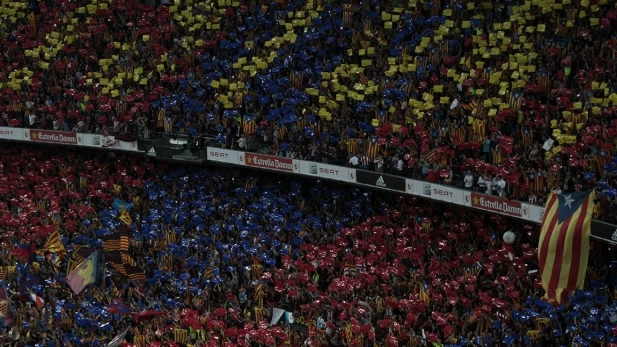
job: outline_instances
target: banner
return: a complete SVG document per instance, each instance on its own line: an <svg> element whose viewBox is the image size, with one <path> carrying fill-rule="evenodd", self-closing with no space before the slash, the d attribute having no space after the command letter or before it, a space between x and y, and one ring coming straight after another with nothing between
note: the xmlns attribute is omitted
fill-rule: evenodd
<svg viewBox="0 0 617 347"><path fill-rule="evenodd" d="M455 188L421 181L413 180L391 175L320 163L314 163L302 160L210 147L206 150L208 161L248 167L262 168L320 178L335 180L341 182L369 186L379 189L385 189L445 202L457 204L486 211L523 219L529 222L539 224L542 220L544 213L543 207ZM115 138L109 136L30 129L4 127L0 127L0 140L34 141L48 143L68 144L88 147L116 149L117 144ZM130 145L131 149L121 146L120 150L139 152L154 158L166 157L158 152L163 151L163 147L154 148L158 140L146 140L140 139L134 149L131 142L118 141ZM593 220L592 225L592 237L605 240L607 231L605 225L599 226L601 222ZM596 228L603 231L603 237L596 237ZM167 156L169 160L174 160L172 156ZM111 142L114 142L113 146L107 147Z"/></svg>
<svg viewBox="0 0 617 347"><path fill-rule="evenodd" d="M527 214L522 203L518 201L509 200L493 196L481 194L472 191L469 196L471 207L478 208L488 211L495 212L515 217L522 218ZM529 205L525 204L527 210Z"/></svg>
<svg viewBox="0 0 617 347"><path fill-rule="evenodd" d="M79 145L81 138L77 133L67 132L60 132L43 130L33 129L28 130L24 130L24 138L28 139L28 137L31 141L42 142L69 145Z"/></svg>
<svg viewBox="0 0 617 347"><path fill-rule="evenodd" d="M127 151L137 151L137 141L123 141L112 135L107 136L105 135L89 134L85 134L77 133L78 138L81 138L80 145L87 147L89 147Z"/></svg>
<svg viewBox="0 0 617 347"><path fill-rule="evenodd" d="M604 242L617 245L617 226L615 225L599 221L592 221L592 231L591 236Z"/></svg>
<svg viewBox="0 0 617 347"><path fill-rule="evenodd" d="M285 172L293 172L293 159L289 158L266 155L259 154L255 153L243 152L245 153L240 152L239 156L239 160L240 164L245 165L251 167L275 170Z"/></svg>
<svg viewBox="0 0 617 347"><path fill-rule="evenodd" d="M544 217L545 208L542 206L536 206L523 203L523 206L528 205L527 209L529 212L527 219L532 222L540 224L542 221ZM525 206L524 209L525 211Z"/></svg>
<svg viewBox="0 0 617 347"><path fill-rule="evenodd" d="M433 183L417 182L414 186L413 194L430 198L441 201L452 203L459 205L465 205L464 198L464 191L460 189L453 188L453 187L436 184Z"/></svg>
<svg viewBox="0 0 617 347"><path fill-rule="evenodd" d="M4 127L0 127L0 138L10 140L29 140L29 138L25 139L24 138L22 129L18 128Z"/></svg>
<svg viewBox="0 0 617 347"><path fill-rule="evenodd" d="M302 174L311 176L315 176L319 178L330 179L339 181L348 182L350 178L349 168L345 167L332 165L321 163L312 162L300 160L296 160L294 163L294 172Z"/></svg>
<svg viewBox="0 0 617 347"><path fill-rule="evenodd" d="M400 177L381 174L379 173L361 170L356 170L356 181L357 183L379 188L398 191L401 192L406 192L407 188L406 182L405 178Z"/></svg>
<svg viewBox="0 0 617 347"><path fill-rule="evenodd" d="M239 163L239 157L242 152L238 152L236 151L219 148L207 147L207 160L224 163L229 164L233 164L237 165L241 163Z"/></svg>

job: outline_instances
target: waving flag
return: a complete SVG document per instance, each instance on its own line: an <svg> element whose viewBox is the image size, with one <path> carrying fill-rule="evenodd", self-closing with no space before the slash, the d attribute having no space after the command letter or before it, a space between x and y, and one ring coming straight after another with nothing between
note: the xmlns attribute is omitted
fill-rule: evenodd
<svg viewBox="0 0 617 347"><path fill-rule="evenodd" d="M13 322L13 318L14 316L10 301L10 297L5 285L3 283L0 287L0 318L3 318L9 324Z"/></svg>
<svg viewBox="0 0 617 347"><path fill-rule="evenodd" d="M122 225L118 227L118 231L110 235L102 236L103 244L103 252L116 251L129 251L129 230L126 226Z"/></svg>
<svg viewBox="0 0 617 347"><path fill-rule="evenodd" d="M105 255L108 262L121 274L128 277L132 280L139 282L146 282L146 277L144 271L136 265L135 260L131 258L128 254L118 251L114 251L110 252L106 252Z"/></svg>
<svg viewBox="0 0 617 347"><path fill-rule="evenodd" d="M109 305L109 312L124 315L130 315L132 311L131 311L130 307L120 300L116 299Z"/></svg>
<svg viewBox="0 0 617 347"><path fill-rule="evenodd" d="M41 254L45 252L56 253L60 256L63 256L66 252L60 236L58 231L56 230L50 234L48 239L44 246L40 249L35 252Z"/></svg>
<svg viewBox="0 0 617 347"><path fill-rule="evenodd" d="M595 195L593 191L567 194L559 194L551 193L546 205L539 242L539 260L543 286L546 291L546 297L550 300L555 300L559 302L565 302L569 294L573 291L583 287L588 260L591 218L593 207L593 203Z"/></svg>
<svg viewBox="0 0 617 347"><path fill-rule="evenodd" d="M107 347L118 347L123 342L126 335L129 329L128 326L125 330L118 335L112 340L107 344Z"/></svg>
<svg viewBox="0 0 617 347"><path fill-rule="evenodd" d="M87 285L91 284L96 283L99 276L99 256L98 251L94 251L87 259L79 264L66 278L67 283L75 293L75 294L79 294Z"/></svg>
<svg viewBox="0 0 617 347"><path fill-rule="evenodd" d="M32 300L38 308L40 308L44 307L44 301L41 297L36 294L32 292L30 292L30 296Z"/></svg>

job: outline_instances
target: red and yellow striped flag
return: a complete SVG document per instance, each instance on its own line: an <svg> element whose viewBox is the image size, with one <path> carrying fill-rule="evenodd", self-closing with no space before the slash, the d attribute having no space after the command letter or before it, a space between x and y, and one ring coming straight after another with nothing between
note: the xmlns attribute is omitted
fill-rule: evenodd
<svg viewBox="0 0 617 347"><path fill-rule="evenodd" d="M247 114L244 117L242 126L243 128L243 133L246 135L251 135L255 134L257 127L255 120L256 116Z"/></svg>
<svg viewBox="0 0 617 347"><path fill-rule="evenodd" d="M41 254L45 252L56 253L61 257L66 254L66 250L63 244L60 236L57 230L49 234L49 237L44 246L36 251L37 254Z"/></svg>
<svg viewBox="0 0 617 347"><path fill-rule="evenodd" d="M561 303L565 302L572 291L583 288L587 267L590 242L590 228L595 195L592 191L567 194L559 194L551 193L546 204L538 248L539 260L543 286L546 291L546 298Z"/></svg>

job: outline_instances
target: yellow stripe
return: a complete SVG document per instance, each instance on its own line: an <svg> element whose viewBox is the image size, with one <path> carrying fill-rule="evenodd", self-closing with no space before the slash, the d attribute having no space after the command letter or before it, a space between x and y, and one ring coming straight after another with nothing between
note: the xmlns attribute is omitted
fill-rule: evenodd
<svg viewBox="0 0 617 347"><path fill-rule="evenodd" d="M563 224L559 222L555 224L547 250L546 261L542 270L542 283L544 288L549 288L554 266L557 258L562 258L561 271L557 282L556 297L559 298L564 289L568 287L568 284L572 262L572 252L576 247L580 247L580 258L578 275L576 284L576 288L581 288L584 286L585 276L588 260L591 218L591 214L593 210L594 193L591 193L586 202L587 214L582 216L582 212L585 206L581 205L574 213L571 218L571 223L566 231L566 235L562 254L555 254L558 245L559 231ZM549 210L545 211L545 217L542 226L539 242L539 252L542 252L542 246L547 236L551 222L554 218L558 218L558 202L557 200ZM584 218L581 231L582 235L580 244L574 244L574 237L577 232L576 225L579 218ZM557 194L551 193L547 206L553 201L557 199Z"/></svg>

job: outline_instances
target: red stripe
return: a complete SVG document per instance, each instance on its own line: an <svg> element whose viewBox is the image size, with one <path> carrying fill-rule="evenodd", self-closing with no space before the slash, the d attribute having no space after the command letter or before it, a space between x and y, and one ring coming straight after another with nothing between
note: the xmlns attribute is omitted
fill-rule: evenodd
<svg viewBox="0 0 617 347"><path fill-rule="evenodd" d="M553 292L559 285L559 279L561 276L561 268L563 265L563 259L567 233L571 223L572 223L572 215L570 218L561 225L561 229L559 231L559 237L557 240L557 248L555 251L555 259L553 262L553 269L551 272L551 280L548 286ZM586 219L584 217L587 212L587 207L585 204L576 222L577 229L581 223ZM572 258L580 259L581 253L580 247L575 247L572 251ZM574 239L573 245L580 245L580 232L576 232L576 228L575 233L579 236L577 243ZM569 285L572 278L571 275L568 284L568 288L564 288L568 294L570 288L575 289ZM576 266L576 272L578 276L578 263ZM574 272L570 269L570 275ZM562 292L562 299L564 294Z"/></svg>
<svg viewBox="0 0 617 347"><path fill-rule="evenodd" d="M558 216L550 216L550 211L552 211L553 206L557 200L557 195L552 195L547 208L546 209L546 213L544 217L543 224L547 222L547 218L551 218L549 227L546 234L540 249L540 255L539 259L541 272L545 270L544 268L546 264L546 259L548 248L553 231L558 219Z"/></svg>
<svg viewBox="0 0 617 347"><path fill-rule="evenodd" d="M571 264L568 283L567 285L568 291L575 289L577 282L580 269L581 248L580 246L582 242L582 230L584 222L586 219L587 211L589 203L588 202L589 197L588 196L583 204L583 207L580 214L576 224L575 234L573 240L573 244L571 256L572 259Z"/></svg>
<svg viewBox="0 0 617 347"><path fill-rule="evenodd" d="M548 285L548 289L551 293L552 296L549 296L549 298L554 298L559 285L559 281L561 270L563 263L563 257L565 240L567 233L567 231L572 221L572 215L567 220L563 222L559 231L555 253L555 257L551 271L551 275L550 280ZM558 217L554 218L558 220Z"/></svg>

